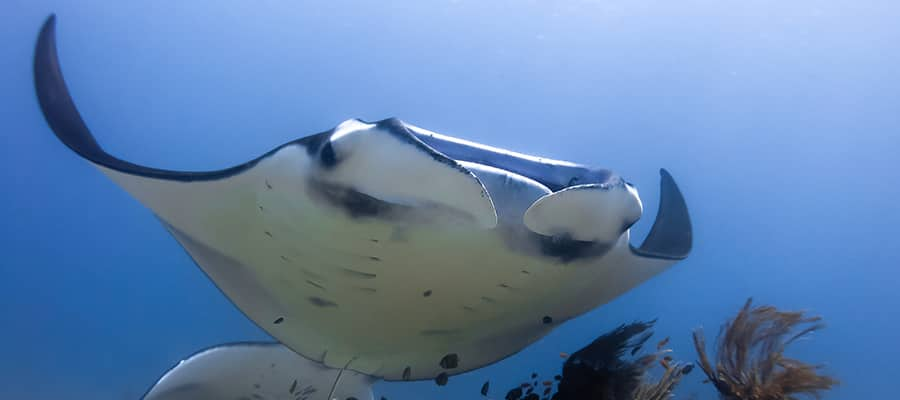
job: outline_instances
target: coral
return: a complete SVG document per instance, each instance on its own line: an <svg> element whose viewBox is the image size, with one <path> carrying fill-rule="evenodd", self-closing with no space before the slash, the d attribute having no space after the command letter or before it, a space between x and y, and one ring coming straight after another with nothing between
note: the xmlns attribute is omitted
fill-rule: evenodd
<svg viewBox="0 0 900 400"><path fill-rule="evenodd" d="M507 393L506 400L536 400L540 399L565 400L662 400L671 397L672 391L684 375L691 371L693 365L679 363L664 355L672 351L664 348L668 338L658 344L654 353L635 357L652 335L650 329L656 320L647 322L638 322L622 325L612 331L597 338L593 342L569 356L563 365L562 375L556 375L557 391L551 395L552 381L544 381L546 387L539 389L536 373L532 375L533 383L525 383ZM648 373L657 362L665 368L665 372L659 380L652 380Z"/></svg>
<svg viewBox="0 0 900 400"><path fill-rule="evenodd" d="M724 400L794 400L799 395L810 395L819 399L823 393L839 382L835 378L819 374L820 367L786 357L783 353L786 347L796 340L823 327L820 317L807 317L801 312L780 311L770 306L751 307L752 299L748 299L739 313L722 327L717 340L715 364L710 360L702 330L696 330L693 335L694 343L699 356L699 365Z"/></svg>

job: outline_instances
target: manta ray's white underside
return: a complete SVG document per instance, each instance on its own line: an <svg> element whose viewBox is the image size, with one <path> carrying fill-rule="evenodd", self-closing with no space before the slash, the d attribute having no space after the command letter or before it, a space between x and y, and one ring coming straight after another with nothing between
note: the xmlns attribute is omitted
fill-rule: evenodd
<svg viewBox="0 0 900 400"><path fill-rule="evenodd" d="M56 57L53 19L49 19L39 38L35 61L37 91L45 116L59 138L154 212L209 277L249 318L291 349L308 359L386 379L428 379L478 368L519 351L564 321L613 299L687 256L691 243L690 223L681 195L668 173L663 172L662 202L655 226L640 248L630 246L628 228L642 215L636 189L616 175L567 163L537 159L444 136L393 119L372 123L350 120L327 132L286 144L249 163L226 170L200 173L158 170L127 163L104 152L81 121L65 87Z"/></svg>
<svg viewBox="0 0 900 400"><path fill-rule="evenodd" d="M180 362L161 377L142 398L142 400L328 400L331 389L335 388L332 398L338 399L373 400L371 386L375 380L371 377L350 371L343 372L337 385L339 369L328 368L318 363L306 359L280 344L248 342L223 345L203 350Z"/></svg>

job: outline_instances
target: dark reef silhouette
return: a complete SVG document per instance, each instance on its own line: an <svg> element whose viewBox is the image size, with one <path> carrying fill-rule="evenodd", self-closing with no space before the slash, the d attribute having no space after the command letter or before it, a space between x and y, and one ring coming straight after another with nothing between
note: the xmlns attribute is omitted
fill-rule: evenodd
<svg viewBox="0 0 900 400"><path fill-rule="evenodd" d="M771 306L751 307L753 299L749 299L736 316L724 324L718 337L714 362L707 352L702 330L694 331L693 338L699 366L722 400L794 400L803 394L817 398L838 383L836 379L819 373L821 367L784 356L784 349L797 339L822 328L821 317L808 317L798 311L780 311ZM651 329L657 320L624 324L599 337L583 348L572 354L560 353L566 359L562 367L562 374L541 383L537 374L532 374L528 381L507 392L505 400L660 400L674 398L677 385L696 367L693 363L673 360L671 349L666 348L669 341L668 337L657 343L651 352L642 352L653 333ZM663 370L661 377L651 372L658 364Z"/></svg>

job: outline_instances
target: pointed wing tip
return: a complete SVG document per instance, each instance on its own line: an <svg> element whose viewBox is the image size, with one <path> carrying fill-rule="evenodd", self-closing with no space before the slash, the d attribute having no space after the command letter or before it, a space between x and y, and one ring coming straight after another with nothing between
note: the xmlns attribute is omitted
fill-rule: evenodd
<svg viewBox="0 0 900 400"><path fill-rule="evenodd" d="M679 260L686 258L692 249L692 224L685 200L679 188L671 174L665 168L661 168L659 172L661 177L660 186L660 199L659 208L656 219L650 232L640 247L631 249L637 254L646 257Z"/></svg>

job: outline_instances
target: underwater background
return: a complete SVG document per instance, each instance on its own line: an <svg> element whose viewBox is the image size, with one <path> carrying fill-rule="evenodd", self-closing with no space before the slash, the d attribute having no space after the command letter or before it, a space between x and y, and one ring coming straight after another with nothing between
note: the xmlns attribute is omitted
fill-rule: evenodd
<svg viewBox="0 0 900 400"><path fill-rule="evenodd" d="M494 1L76 1L4 0L0 5L0 163L3 260L0 264L0 399L137 399L175 362L212 344L269 338L227 301L146 208L57 141L44 121L35 98L31 73L33 48L40 25L51 12L56 13L60 61L78 109L108 152L140 164L169 169L210 170L238 164L295 138L326 130L349 118L376 120L393 116L437 132L526 153L611 168L638 186L646 214L633 229L636 242L648 232L657 207L660 166L672 172L687 200L695 227L694 250L688 259L610 303L565 324L512 358L454 378L443 388L431 382L377 383L374 394L392 400L479 398L480 384L489 379L495 399L535 372L550 376L560 369L559 352L573 352L620 323L657 318L656 337L670 336L676 359L695 360L690 331L702 325L709 337L752 296L755 302L824 316L827 328L793 346L788 355L825 366L842 383L826 399L872 399L896 397L900 249L900 2L884 0L624 1L620 0ZM676 390L679 398L715 399L715 391L695 372Z"/></svg>

